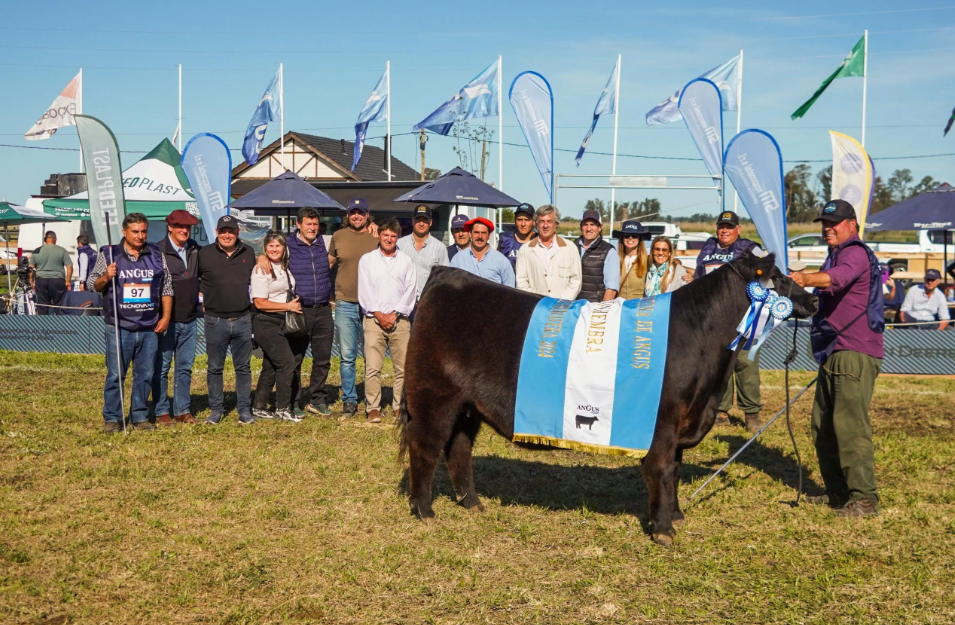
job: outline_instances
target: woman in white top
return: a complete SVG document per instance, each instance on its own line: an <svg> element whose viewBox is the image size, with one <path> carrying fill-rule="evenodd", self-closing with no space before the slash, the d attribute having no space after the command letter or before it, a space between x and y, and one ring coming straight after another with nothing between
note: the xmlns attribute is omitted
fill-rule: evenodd
<svg viewBox="0 0 955 625"><path fill-rule="evenodd" d="M301 304L297 296L289 298L295 287L294 279L288 269L288 251L284 234L269 231L263 242L266 255L270 262L270 269L266 272L256 266L251 277L251 297L256 310L252 324L256 344L263 350L263 368L258 380L253 403L253 415L256 419L273 418L295 422L302 421L292 410L293 382L297 368L293 347L282 332L286 311L301 312ZM275 414L268 411L269 395L274 384L276 391Z"/></svg>
<svg viewBox="0 0 955 625"><path fill-rule="evenodd" d="M651 242L651 255L652 261L647 272L646 281L645 296L649 297L674 291L687 283L691 279L679 260L674 257L672 240L664 236L658 236Z"/></svg>

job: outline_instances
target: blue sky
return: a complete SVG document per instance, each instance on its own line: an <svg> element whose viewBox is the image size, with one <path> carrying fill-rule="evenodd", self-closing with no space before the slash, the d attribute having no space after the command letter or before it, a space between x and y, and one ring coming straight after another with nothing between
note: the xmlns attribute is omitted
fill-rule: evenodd
<svg viewBox="0 0 955 625"><path fill-rule="evenodd" d="M942 139L942 129L954 105L955 4L912 2L830 3L684 2L667 9L616 1L485 2L458 13L449 3L344 3L288 1L274 4L216 0L211 2L44 2L41 9L27 2L5 7L0 48L0 84L7 95L0 123L0 144L76 149L75 131L69 127L45 142L24 142L23 134L79 69L84 67L84 111L105 121L117 135L122 151L146 151L174 131L177 121L177 63L183 63L183 122L186 139L199 132L214 132L238 149L251 114L280 61L285 67L285 128L352 140L354 120L389 59L392 65L393 154L416 167L417 140L409 130L498 56L503 55L505 89L521 70L535 70L547 77L555 93L555 142L558 173L604 174L610 172L610 157L595 153L611 151L613 117L603 116L579 170L573 159L618 52L622 57L618 153L622 155L699 158L683 124L647 127L643 117L649 109L692 78L745 50L742 127L765 129L777 139L786 160L831 158L829 128L860 137L862 78L838 79L802 120L790 121L790 115L839 64L866 29L870 31L867 131L866 146L884 178L898 167L952 182L955 156L902 160L893 157L952 153L955 135ZM0 196L21 204L53 172L77 171L77 152L0 147L3 174ZM522 146L504 146L504 191L536 206L546 201L544 188L505 98L504 141ZM618 174L706 173L702 162L619 157ZM673 215L718 211L714 192L652 192ZM426 164L446 171L457 164L453 138L430 137ZM609 197L609 192L563 191L557 201L563 214L578 214L589 197ZM381 146L384 123L369 128L370 144ZM618 202L644 199L646 192L620 191ZM725 114L726 141L735 133L735 113ZM497 179L497 148L488 166L488 181ZM278 136L277 124L268 130L268 143ZM124 167L141 155L124 154Z"/></svg>

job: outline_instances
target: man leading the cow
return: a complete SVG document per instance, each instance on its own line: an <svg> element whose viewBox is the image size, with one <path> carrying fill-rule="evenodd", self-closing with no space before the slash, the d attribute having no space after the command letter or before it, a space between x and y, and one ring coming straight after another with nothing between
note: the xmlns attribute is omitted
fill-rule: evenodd
<svg viewBox="0 0 955 625"><path fill-rule="evenodd" d="M620 283L620 261L617 249L603 238L599 211L594 210L586 210L583 215L580 224L582 236L575 241L580 251L582 267L582 283L580 292L577 298L594 302L611 300L615 299Z"/></svg>
<svg viewBox="0 0 955 625"><path fill-rule="evenodd" d="M427 205L417 205L413 212L413 233L399 239L397 243L398 249L411 258L414 262L416 269L417 292L416 297L420 298L421 293L433 267L438 266L449 266L448 253L444 245L436 238L430 235L430 229L432 222L432 211Z"/></svg>
<svg viewBox="0 0 955 625"><path fill-rule="evenodd" d="M716 423L729 424L728 412L733 406L735 376L736 403L745 415L746 426L750 432L757 432L760 426L759 412L763 406L761 400L758 356L754 355L751 361L749 350L740 350L735 362L733 375L728 380L718 412ZM717 236L708 239L699 253L694 279L698 279L707 273L711 272L739 257L746 251L760 248L755 242L741 237L741 229L738 215L731 211L723 211L717 222Z"/></svg>
<svg viewBox="0 0 955 625"><path fill-rule="evenodd" d="M859 238L855 211L851 204L842 200L834 200L826 205L816 222L822 221L822 234L830 251L821 271L814 273L794 272L789 276L800 286L818 288L819 310L812 320L811 335L813 354L820 364L811 421L813 437L826 490L825 495L808 499L813 503L827 503L837 509L837 515L848 517L870 516L878 513L879 501L874 470L874 454L868 410L884 355L884 310L881 286L881 272L875 255Z"/></svg>
<svg viewBox="0 0 955 625"><path fill-rule="evenodd" d="M549 297L570 300L576 299L581 287L581 258L576 247L568 243L556 234L557 224L556 207L546 205L538 208L535 214L535 221L538 237L521 247L517 253L516 272L516 284L518 289Z"/></svg>
<svg viewBox="0 0 955 625"><path fill-rule="evenodd" d="M488 244L490 234L494 229L493 223L487 219L479 217L466 222L465 227L471 235L471 246L454 257L450 266L464 270L468 272L496 283L511 287L515 287L515 277L513 269L507 259L502 253L491 248Z"/></svg>
<svg viewBox="0 0 955 625"><path fill-rule="evenodd" d="M516 268L517 253L521 246L536 238L537 234L534 230L534 207L528 203L523 203L514 209L515 233L501 232L498 249L508 260L511 264L512 268Z"/></svg>

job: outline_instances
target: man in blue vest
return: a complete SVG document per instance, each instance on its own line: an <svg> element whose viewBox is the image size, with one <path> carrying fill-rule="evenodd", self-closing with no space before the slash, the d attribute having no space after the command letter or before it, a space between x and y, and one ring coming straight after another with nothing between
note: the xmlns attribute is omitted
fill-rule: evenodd
<svg viewBox="0 0 955 625"><path fill-rule="evenodd" d="M89 236L80 234L77 238L77 280L75 289L81 291L86 290L86 281L90 271L95 265L97 254L95 250L89 243Z"/></svg>
<svg viewBox="0 0 955 625"><path fill-rule="evenodd" d="M741 229L738 215L731 211L723 211L717 222L717 236L708 239L699 253L694 279L698 279L708 273L737 258L745 252L759 247L755 242L741 237ZM761 401L758 355L751 360L749 350L741 350L738 355L734 367L737 406L744 412L746 425L750 432L757 432L760 426L759 414L763 405ZM716 423L725 424L729 423L728 412L733 407L734 391L734 376L730 376L718 412Z"/></svg>
<svg viewBox="0 0 955 625"><path fill-rule="evenodd" d="M535 211L534 207L527 203L523 203L514 209L515 233L501 232L498 249L510 262L512 269L516 269L517 253L521 246L537 237L537 233L533 231Z"/></svg>
<svg viewBox="0 0 955 625"><path fill-rule="evenodd" d="M582 276L581 288L577 299L597 302L615 299L620 286L620 262L618 253L615 247L603 239L600 213L595 210L586 210L583 214L580 224L582 236L575 241L581 254Z"/></svg>
<svg viewBox="0 0 955 625"><path fill-rule="evenodd" d="M288 252L288 269L295 281L295 293L300 299L308 333L307 339L289 342L295 356L296 368L292 385L294 399L293 406L297 417L305 416L301 406L305 394L301 391L301 367L309 345L312 351L312 365L308 393L308 402L304 407L305 411L329 417L332 413L328 405L326 385L329 370L334 331L334 322L331 312L330 301L332 285L330 275L330 265L324 239L320 232L320 216L317 210L311 207L303 207L298 212L296 222L297 230L286 237ZM259 379L271 387L274 383L276 373L270 362L265 358ZM271 270L268 258L262 253L257 262L263 273Z"/></svg>
<svg viewBox="0 0 955 625"><path fill-rule="evenodd" d="M148 221L142 213L131 213L122 221L123 240L117 245L103 247L87 280L87 288L104 294L107 375L104 390L104 431L108 435L122 431L123 408L120 387L124 383L128 369L132 364L133 378L129 418L136 430L152 430L156 427L148 421L148 404L159 337L169 327L173 306L173 284L164 256L156 246L147 243ZM116 325L119 329L119 347L121 362L117 362ZM114 309L113 277L116 289L115 296L118 309Z"/></svg>
<svg viewBox="0 0 955 625"><path fill-rule="evenodd" d="M194 425L195 421L191 413L191 387L192 371L195 358L199 303L198 255L200 247L190 236L192 227L200 221L186 210L176 209L166 217L168 235L156 245L164 256L173 284L173 317L168 329L161 335L154 374L153 390L154 410L157 425L171 426L176 422ZM175 357L172 410L168 396L168 376Z"/></svg>

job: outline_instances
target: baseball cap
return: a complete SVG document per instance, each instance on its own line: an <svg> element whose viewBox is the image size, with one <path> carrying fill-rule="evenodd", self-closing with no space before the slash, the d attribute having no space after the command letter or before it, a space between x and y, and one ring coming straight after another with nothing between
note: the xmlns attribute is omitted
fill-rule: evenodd
<svg viewBox="0 0 955 625"><path fill-rule="evenodd" d="M939 271L935 269L927 269L925 273L924 280L926 282L934 280L937 280L941 279L941 275Z"/></svg>
<svg viewBox="0 0 955 625"><path fill-rule="evenodd" d="M595 221L599 224L601 224L601 218L599 212L595 210L585 210L581 218L581 223L589 219Z"/></svg>
<svg viewBox="0 0 955 625"><path fill-rule="evenodd" d="M738 216L735 212L731 211L723 211L716 222L718 227L721 224L726 223L730 224L735 227L740 225L740 221Z"/></svg>
<svg viewBox="0 0 955 625"><path fill-rule="evenodd" d="M414 208L413 214L413 218L424 217L431 219L432 215L432 211L428 206L424 205L419 205Z"/></svg>
<svg viewBox="0 0 955 625"><path fill-rule="evenodd" d="M220 230L224 228L230 228L238 232L239 228L238 220L231 215L227 214L219 218L216 227L217 230Z"/></svg>
<svg viewBox="0 0 955 625"><path fill-rule="evenodd" d="M450 230L460 229L464 229L465 225L468 221L468 217L464 215L459 214L452 217L450 224Z"/></svg>
<svg viewBox="0 0 955 625"><path fill-rule="evenodd" d="M182 209L176 209L169 214L166 218L165 221L169 224L189 225L190 226L199 224L199 220L193 215L187 211Z"/></svg>
<svg viewBox="0 0 955 625"><path fill-rule="evenodd" d="M522 203L514 209L514 213L515 217L519 214L524 214L529 217L533 218L535 213L535 208L531 205L527 203Z"/></svg>
<svg viewBox="0 0 955 625"><path fill-rule="evenodd" d="M367 214L369 210L368 205L364 198L353 198L349 200L347 208L348 211L357 210Z"/></svg>
<svg viewBox="0 0 955 625"><path fill-rule="evenodd" d="M815 222L825 221L834 222L840 222L848 219L857 220L855 211L853 207L850 203L840 199L836 199L829 202L824 206L819 217L813 220Z"/></svg>

